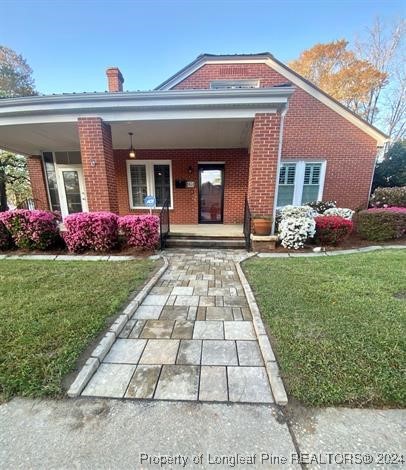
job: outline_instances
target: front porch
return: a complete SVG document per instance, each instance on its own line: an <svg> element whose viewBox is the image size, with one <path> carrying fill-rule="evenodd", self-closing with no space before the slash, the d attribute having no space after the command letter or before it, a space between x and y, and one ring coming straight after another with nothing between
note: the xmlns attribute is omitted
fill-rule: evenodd
<svg viewBox="0 0 406 470"><path fill-rule="evenodd" d="M243 233L243 225L239 224L176 224L169 227L168 236L164 243L164 248L211 248L213 249L218 248L222 249L226 248L237 249L242 249L246 248L246 244Z"/></svg>
<svg viewBox="0 0 406 470"><path fill-rule="evenodd" d="M272 215L275 208L275 195L281 148L281 125L288 100L293 91L291 87L273 87L268 89L213 91L164 91L160 92L70 95L3 100L0 104L0 140L4 141L4 147L27 155L34 200L38 208L60 211L63 216L82 211L110 211L120 215L149 213L144 201L146 196L154 196L157 208L152 212L158 215L164 203L168 199L171 224L189 226L185 234L191 237L213 236L224 238L241 238L245 198L255 214ZM133 146L129 152L130 133L134 134Z"/></svg>
<svg viewBox="0 0 406 470"><path fill-rule="evenodd" d="M243 224L190 224L186 225L178 224L171 224L169 234L177 236L188 236L207 237L230 238L243 237Z"/></svg>

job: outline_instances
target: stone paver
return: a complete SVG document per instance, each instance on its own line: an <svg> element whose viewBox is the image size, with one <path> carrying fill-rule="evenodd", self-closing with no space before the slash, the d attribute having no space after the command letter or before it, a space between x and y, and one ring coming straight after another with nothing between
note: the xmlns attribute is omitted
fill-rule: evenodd
<svg viewBox="0 0 406 470"><path fill-rule="evenodd" d="M180 346L176 363L183 365L200 365L201 361L202 340L182 340Z"/></svg>
<svg viewBox="0 0 406 470"><path fill-rule="evenodd" d="M201 371L199 395L199 400L204 401L228 401L227 372L226 367L216 366L202 366Z"/></svg>
<svg viewBox="0 0 406 470"><path fill-rule="evenodd" d="M152 338L159 339L157 338L164 339L168 339L171 337L174 326L174 321L168 320L147 320L143 329L140 335L140 338L145 338L152 339Z"/></svg>
<svg viewBox="0 0 406 470"><path fill-rule="evenodd" d="M269 403L273 402L273 399L266 371L264 367L228 367L227 370L228 375L229 395L230 401L239 402L258 402Z"/></svg>
<svg viewBox="0 0 406 470"><path fill-rule="evenodd" d="M269 358L264 362L256 334L259 318L253 319L235 263L245 257L247 252L234 250L181 251L165 252L169 262L168 268L151 289L118 335L117 339L106 346L106 355L100 357L101 363L81 395L138 399L193 400L227 402L255 402L270 403L273 399L267 372ZM265 336L261 328L258 334Z"/></svg>
<svg viewBox="0 0 406 470"><path fill-rule="evenodd" d="M238 365L238 361L237 354L236 345L234 341L215 340L204 340L202 348L202 359L201 361L202 365Z"/></svg>
<svg viewBox="0 0 406 470"><path fill-rule="evenodd" d="M206 308L206 320L232 320L234 319L231 307L210 307L210 306Z"/></svg>
<svg viewBox="0 0 406 470"><path fill-rule="evenodd" d="M139 306L134 315L134 318L139 319L157 319L159 318L163 308L163 304L162 306L142 305L140 306Z"/></svg>
<svg viewBox="0 0 406 470"><path fill-rule="evenodd" d="M155 398L160 399L185 400L195 400L198 398L199 378L199 366L177 365L173 366L169 365L164 365L158 385L155 394Z"/></svg>
<svg viewBox="0 0 406 470"><path fill-rule="evenodd" d="M238 358L240 366L263 366L263 361L261 352L258 345L256 341L236 341L237 346Z"/></svg>
<svg viewBox="0 0 406 470"><path fill-rule="evenodd" d="M153 398L156 386L160 373L161 369L161 365L139 365L136 370L129 384L127 391L125 395L126 398L138 398L149 399Z"/></svg>
<svg viewBox="0 0 406 470"><path fill-rule="evenodd" d="M151 364L155 365L164 364L173 364L175 363L178 350L179 346L179 340L166 340L152 339L148 341L140 360L140 364Z"/></svg>
<svg viewBox="0 0 406 470"><path fill-rule="evenodd" d="M173 340L174 339L191 339L193 334L194 323L193 321L177 320L175 323L172 335Z"/></svg>
<svg viewBox="0 0 406 470"><path fill-rule="evenodd" d="M132 376L136 368L134 365L122 364L112 364L102 363L82 393L83 396L89 396L106 397L119 398L123 397Z"/></svg>
<svg viewBox="0 0 406 470"><path fill-rule="evenodd" d="M226 340L257 340L256 335L253 326L251 322L243 321L244 322L236 321L224 321L224 332Z"/></svg>
<svg viewBox="0 0 406 470"><path fill-rule="evenodd" d="M194 339L224 339L224 329L223 322L219 321L196 321L195 324L193 336Z"/></svg>
<svg viewBox="0 0 406 470"><path fill-rule="evenodd" d="M146 340L140 339L135 340L129 339L117 339L110 350L103 362L110 363L118 363L137 364L146 344Z"/></svg>

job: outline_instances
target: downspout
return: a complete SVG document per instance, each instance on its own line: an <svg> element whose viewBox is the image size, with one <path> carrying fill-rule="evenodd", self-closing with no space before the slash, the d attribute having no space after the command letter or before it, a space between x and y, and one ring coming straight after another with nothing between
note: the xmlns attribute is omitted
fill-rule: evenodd
<svg viewBox="0 0 406 470"><path fill-rule="evenodd" d="M385 141L385 143L381 146L377 146L377 150L371 179L369 187L368 199L367 206L368 209L370 201L371 196L372 186L374 178L376 167L376 165L379 160L380 156L384 157L388 150L389 142L390 141Z"/></svg>
<svg viewBox="0 0 406 470"><path fill-rule="evenodd" d="M284 125L285 116L288 110L289 102L287 102L285 108L281 114L281 119L279 135L278 155L277 160L276 179L275 183L274 200L274 204L272 216L272 228L271 233L273 236L275 231L276 217L277 203L279 184L279 178L281 162L283 137Z"/></svg>

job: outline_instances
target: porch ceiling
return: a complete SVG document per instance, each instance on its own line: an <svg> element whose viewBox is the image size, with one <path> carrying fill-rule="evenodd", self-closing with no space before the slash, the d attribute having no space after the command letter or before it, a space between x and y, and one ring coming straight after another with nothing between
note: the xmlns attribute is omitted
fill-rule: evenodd
<svg viewBox="0 0 406 470"><path fill-rule="evenodd" d="M295 89L288 87L274 87L269 89L229 90L156 91L152 92L104 93L29 97L0 100L0 148L24 154L36 154L46 150L79 150L79 139L76 125L78 117L99 117L112 125L113 148L127 148L129 144L128 139L128 132L135 132L134 146L140 148L210 148L247 147L249 143L251 124L257 112L279 112L286 108L288 100Z"/></svg>
<svg viewBox="0 0 406 470"><path fill-rule="evenodd" d="M129 147L129 139L128 132L134 132L133 144L135 148L143 149L206 148L244 148L248 147L251 135L252 119L198 119L188 120L135 121L117 122L111 123L113 143L114 149L124 149ZM43 151L55 151L80 150L79 136L76 123L36 123L16 126L0 126L0 147L15 152L28 155L39 154Z"/></svg>

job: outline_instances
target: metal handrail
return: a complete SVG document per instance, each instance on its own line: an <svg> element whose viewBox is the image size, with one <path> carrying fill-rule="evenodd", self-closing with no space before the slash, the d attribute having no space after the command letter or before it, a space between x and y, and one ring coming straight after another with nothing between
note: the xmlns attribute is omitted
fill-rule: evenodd
<svg viewBox="0 0 406 470"><path fill-rule="evenodd" d="M251 227L252 217L249 205L247 195L245 198L244 217L244 221L243 230L245 241L245 246L247 251L251 251Z"/></svg>
<svg viewBox="0 0 406 470"><path fill-rule="evenodd" d="M165 249L166 245L167 237L168 239L170 229L169 212L169 206L170 204L169 197L164 203L160 212L159 219L160 217L160 246L161 250Z"/></svg>

